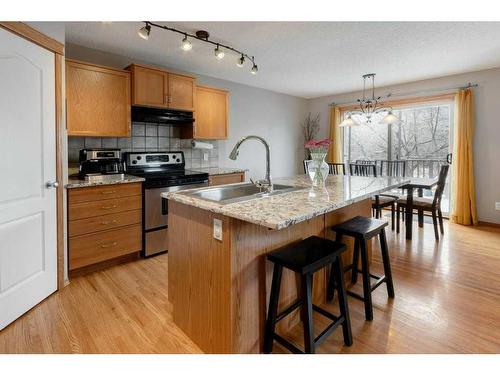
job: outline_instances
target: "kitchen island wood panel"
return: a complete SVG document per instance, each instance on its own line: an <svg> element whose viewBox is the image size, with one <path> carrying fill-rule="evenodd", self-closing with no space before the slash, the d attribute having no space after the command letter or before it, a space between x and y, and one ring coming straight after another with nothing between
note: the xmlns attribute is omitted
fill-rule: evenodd
<svg viewBox="0 0 500 375"><path fill-rule="evenodd" d="M266 227L173 201L169 201L169 226L171 234L169 238L169 299L173 305L174 322L206 353L258 353L262 350L264 326L273 267L265 261L265 254L288 244L312 235L331 236L329 226L357 215L371 215L371 199L366 199L332 212L317 216L280 230L272 230ZM292 272L284 271L280 296L280 308L286 306L296 298L299 281ZM320 304L325 300L326 277L325 270L315 273L314 286L314 302ZM300 322L297 312L278 323L278 332L287 332ZM222 242L213 238L213 219L222 220ZM346 263L352 252L352 242L345 257Z"/></svg>

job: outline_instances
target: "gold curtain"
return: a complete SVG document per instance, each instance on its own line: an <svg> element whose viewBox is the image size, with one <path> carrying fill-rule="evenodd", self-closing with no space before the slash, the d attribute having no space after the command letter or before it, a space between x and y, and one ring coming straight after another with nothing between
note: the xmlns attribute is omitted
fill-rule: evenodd
<svg viewBox="0 0 500 375"><path fill-rule="evenodd" d="M477 219L475 193L475 186L473 166L473 135L475 124L475 116L474 109L473 94L471 89L465 89L458 92L455 98L455 118L452 175L453 179L452 184L452 196L453 206L451 216L453 222L464 225L477 225Z"/></svg>
<svg viewBox="0 0 500 375"><path fill-rule="evenodd" d="M342 152L343 144L342 146L341 128L338 126L341 122L341 112L339 108L333 105L330 110L330 127L329 138L332 142L329 148L327 157L327 161L333 163L343 163L343 150Z"/></svg>

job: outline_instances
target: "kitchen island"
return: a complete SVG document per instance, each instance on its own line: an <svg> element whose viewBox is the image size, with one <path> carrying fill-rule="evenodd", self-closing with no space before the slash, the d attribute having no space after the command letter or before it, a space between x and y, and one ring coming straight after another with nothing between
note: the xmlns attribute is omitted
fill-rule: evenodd
<svg viewBox="0 0 500 375"><path fill-rule="evenodd" d="M262 351L264 325L273 267L265 260L265 254L295 241L314 235L333 238L329 227L358 215L371 216L371 197L404 184L407 180L396 178L379 178L348 176L329 176L324 188L313 188L305 175L273 181L276 183L298 187L296 191L228 204L223 204L190 195L189 191L164 194L168 200L169 249L168 294L173 307L174 322L206 353L258 353ZM280 309L294 302L297 296L299 280L294 273L284 269L280 294ZM326 272L322 270L314 275L313 299L316 304L325 304ZM297 312L282 320L277 326L278 332L286 332L300 322ZM214 218L222 222L221 239L214 238ZM352 253L352 242L346 239L348 247L344 260L347 265Z"/></svg>

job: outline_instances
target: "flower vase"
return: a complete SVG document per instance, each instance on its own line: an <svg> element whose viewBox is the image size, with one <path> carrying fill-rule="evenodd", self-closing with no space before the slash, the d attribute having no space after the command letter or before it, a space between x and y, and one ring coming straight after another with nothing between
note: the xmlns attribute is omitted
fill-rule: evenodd
<svg viewBox="0 0 500 375"><path fill-rule="evenodd" d="M317 187L318 186L325 186L325 181L328 176L329 171L329 167L325 160L327 153L322 151L323 152L315 152L311 150L310 154L311 156L311 160L308 160L307 166L308 174L313 186Z"/></svg>

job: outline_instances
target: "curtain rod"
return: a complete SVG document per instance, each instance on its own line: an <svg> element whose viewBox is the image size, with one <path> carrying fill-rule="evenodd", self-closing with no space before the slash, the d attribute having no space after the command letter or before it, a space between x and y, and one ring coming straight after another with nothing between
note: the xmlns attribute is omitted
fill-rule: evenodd
<svg viewBox="0 0 500 375"><path fill-rule="evenodd" d="M445 88L433 89L416 91L403 93L399 93L394 95L391 92L381 97L385 99L395 97L404 97L418 94L422 94L432 92L436 92L454 90L459 90L478 87L480 85L476 83L470 83L470 82L465 85L461 86L456 86ZM356 104L357 102L350 101L346 102L333 102L329 104L329 106L342 105L352 104Z"/></svg>

